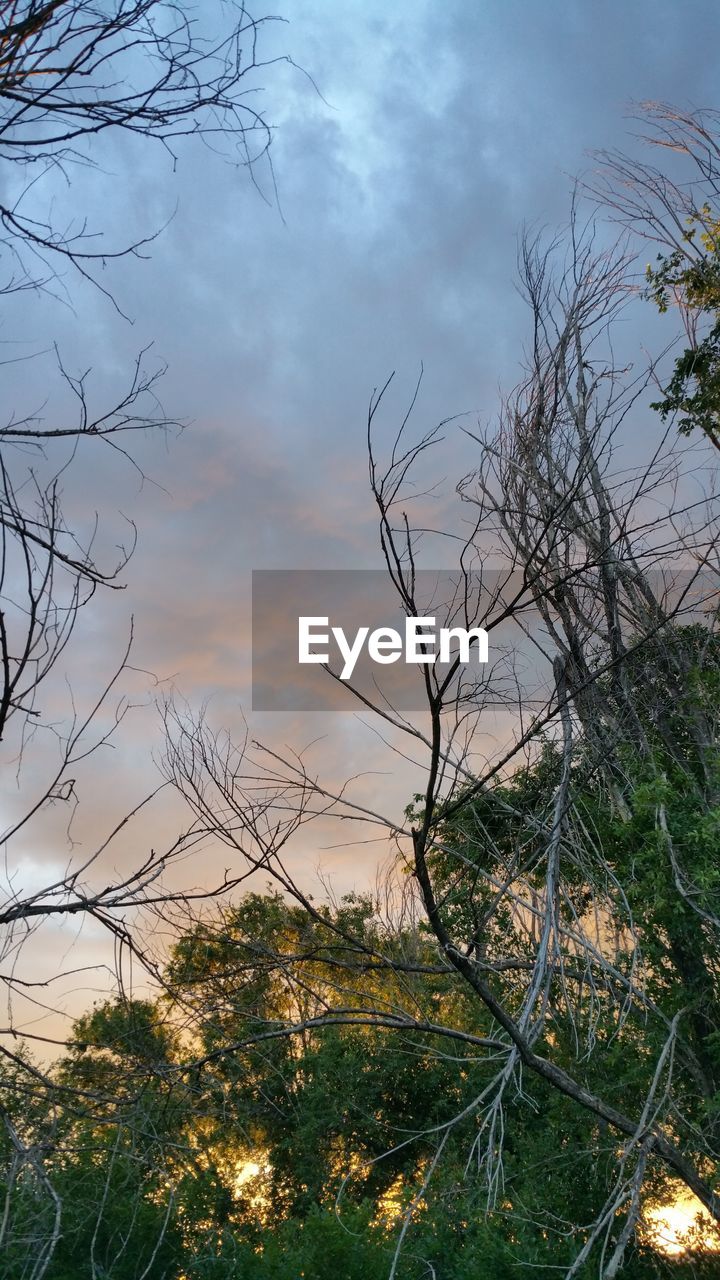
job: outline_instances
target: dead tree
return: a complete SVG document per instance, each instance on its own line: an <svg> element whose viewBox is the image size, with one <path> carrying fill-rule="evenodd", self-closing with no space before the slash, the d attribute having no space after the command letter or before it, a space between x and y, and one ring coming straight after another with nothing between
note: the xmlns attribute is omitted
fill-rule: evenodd
<svg viewBox="0 0 720 1280"><path fill-rule="evenodd" d="M63 224L43 212L38 200L44 176L98 163L97 145L114 132L159 143L174 164L178 142L184 137L199 136L226 150L236 163L251 167L269 149L272 133L261 112L252 106L252 93L259 88L256 75L269 65L258 52L261 28L270 18L253 19L242 4L212 7L201 22L189 6L157 0L118 0L103 10L88 0L12 0L3 4L0 19L0 163L19 172L24 184L18 197L0 205L6 271L5 292L33 288L54 278L57 267L65 261L90 278L107 259L129 252L138 254L147 240L123 246L97 248L98 229L90 228L81 210Z"/></svg>
<svg viewBox="0 0 720 1280"><path fill-rule="evenodd" d="M48 1118L50 1143L53 1114L67 1114L79 1098L32 1055L57 1053L64 1045L62 1028L44 1037L26 1022L58 1006L55 993L72 972L72 960L58 968L51 958L29 977L22 964L31 951L43 958L45 930L62 921L89 921L107 937L117 988L122 994L129 964L153 979L159 975L157 948L142 926L141 911L168 911L171 903L198 901L226 891L232 878L180 888L167 878L174 864L195 848L198 836L192 827L160 848L140 848L131 865L112 869L111 847L162 785L162 778L131 814L119 815L91 848L78 857L65 832L83 793L79 771L88 757L108 747L131 708L125 687L132 625L96 689L78 693L73 674L83 677L71 645L96 591L121 589L135 542L135 527L127 522L115 554L103 550L104 517L82 528L68 516L62 493L66 475L77 456L103 447L132 464L133 433L177 428L180 422L165 415L157 397L158 368L143 351L117 399L97 409L90 374L75 375L56 354L66 402L63 411L9 412L0 428L0 739L5 776L23 782L23 807L16 806L3 831L4 893L0 909L0 981L4 992L0 1050L2 1069L0 1116L9 1142L2 1230L7 1245L14 1191L26 1180L38 1187L49 1207L47 1232L29 1244L28 1275L45 1275L62 1230L62 1205L45 1171L40 1117ZM88 226L84 211L75 207L66 221L57 211L49 185L76 165L97 166L104 141L117 134L161 147L174 168L181 138L203 137L250 171L271 144L271 129L251 100L263 62L258 42L265 19L254 20L242 5L218 6L200 15L186 5L152 0L122 0L99 6L88 0L9 0L0 12L0 166L5 180L0 211L3 305L12 307L14 292L49 287L69 265L104 290L95 273L111 257L140 252L144 241L111 247L97 244L103 228ZM23 878L21 845L51 812L59 819L53 869L41 885ZM85 1098L111 1124L112 1098ZM57 688L68 693L63 712L58 709ZM18 1117L17 1097L28 1103Z"/></svg>
<svg viewBox="0 0 720 1280"><path fill-rule="evenodd" d="M491 1082L472 1108L478 1132L471 1145L487 1178L491 1203L501 1194L503 1114L506 1100L532 1075L617 1136L617 1163L607 1202L595 1222L586 1226L572 1276L596 1248L604 1277L615 1276L641 1215L647 1169L661 1167L692 1191L718 1221L720 1204L707 1170L718 1136L695 1131L684 1088L710 1100L717 1086L708 1067L716 997L711 980L702 990L714 1003L699 1012L690 969L698 957L668 941L668 960L688 987L688 1010L667 1010L650 996L642 933L631 907L632 886L584 817L579 795L590 786L622 824L635 804L629 756L661 781L658 758L687 762L700 805L710 814L717 802L717 706L697 703L691 672L699 654L684 647L681 633L692 609L705 650L713 649L717 588L717 513L711 494L685 496L686 460L670 428L655 433L641 462L625 462L624 426L648 420L647 393L654 371L617 368L613 358L614 322L632 295L632 260L622 249L607 251L573 221L565 248L525 241L520 272L530 308L533 336L521 385L507 399L493 429L468 433L479 461L458 487L471 526L462 543L448 614L483 623L491 638L513 628L516 648L530 640L544 681L528 706L518 683L514 728L493 753L484 735L484 718L495 703L491 676L468 681L455 663L422 667L426 712L422 728L379 700L372 709L421 770L420 801L403 821L352 801L351 787L333 791L300 758L285 758L248 739L237 746L186 712L169 710L168 775L187 799L199 828L234 851L249 872L261 872L319 923L322 913L290 870L292 841L306 822L329 815L387 834L397 849L406 909L423 917L436 941L439 964L475 997L488 1029L475 1051L495 1066ZM435 433L410 441L405 420L384 465L378 459L375 431L384 393L371 402L368 425L370 476L387 568L408 617L424 615L418 585L420 529L413 526L411 474L432 455ZM626 1111L603 1087L588 1088L583 1062L593 1057L600 1016L610 1016L618 1036L649 1035L660 1044L640 1107ZM680 906L692 912L709 948L717 946L718 917L673 850L661 802L655 816ZM551 751L552 782L543 807L514 810L512 786ZM368 1001L353 1015L382 1026L418 1024L417 1010L399 986L393 1010ZM339 931L338 940L356 965L403 966L377 943ZM340 966L334 1000L325 993L313 1027L349 1016ZM576 1044L576 1070L559 1060L552 1029L560 1018ZM469 1030L451 1022L433 1026L437 1036L473 1043ZM478 579L492 560L500 570L478 593ZM280 1023L266 1034L297 1035L300 1026ZM445 1135L468 1118L466 1110L448 1120ZM417 1196L425 1195L436 1161L432 1161ZM296 956L299 975L310 960Z"/></svg>

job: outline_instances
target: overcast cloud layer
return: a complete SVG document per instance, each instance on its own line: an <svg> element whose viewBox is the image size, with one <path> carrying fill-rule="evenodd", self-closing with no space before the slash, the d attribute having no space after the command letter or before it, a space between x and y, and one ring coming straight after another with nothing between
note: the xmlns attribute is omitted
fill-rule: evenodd
<svg viewBox="0 0 720 1280"><path fill-rule="evenodd" d="M162 391L165 409L192 424L182 435L138 442L134 452L149 480L141 486L133 469L101 446L78 457L67 495L79 519L108 512L111 540L120 536L119 508L138 522L140 541L124 594L96 607L80 630L72 659L76 687L88 692L121 653L131 611L135 616L135 662L174 683L194 704L212 695L219 720L237 724L249 697L249 597L251 568L375 567L381 563L366 473L364 419L371 390L398 371L385 422L392 429L424 365L418 427L452 415L491 420L501 386L514 383L526 334L524 305L513 286L518 234L522 222L555 228L567 218L572 175L588 168L590 147L632 146L626 114L630 100L661 99L686 107L718 105L719 10L710 0L593 3L519 0L288 0L282 11L289 22L268 30L267 56L288 54L308 75L282 62L266 69L261 107L277 129L272 151L278 199L266 165L257 168L258 193L242 170L198 143L180 147L176 173L162 150L114 142L96 155L100 171L78 171L55 196L68 213L84 211L111 246L169 223L143 260L109 266L105 277L129 323L97 291L66 278L73 309L51 298L19 297L6 312L4 338L23 354L58 341L68 368L93 368L98 400L122 385L134 354L148 344L169 367ZM142 711L128 724L109 767L88 774L80 839L86 841L146 788L155 713ZM329 738L319 752L341 775L368 765L368 735L351 716L322 721ZM334 869L340 890L371 880L377 854L321 853L309 839L296 856ZM21 365L6 371L9 409L37 409L53 387L49 357L28 382ZM42 878L44 866L62 867L70 851L58 838L57 814L48 816L46 845L36 834L24 875ZM253 727L275 742L310 740L318 731L314 718L265 715ZM404 805L416 779L409 765L384 784L387 807ZM138 841L160 840L174 818L167 800L138 832ZM458 433L448 439L448 465L468 471L473 461ZM658 323L648 311L643 337ZM50 398L46 420L61 411ZM149 686L139 675L138 696Z"/></svg>

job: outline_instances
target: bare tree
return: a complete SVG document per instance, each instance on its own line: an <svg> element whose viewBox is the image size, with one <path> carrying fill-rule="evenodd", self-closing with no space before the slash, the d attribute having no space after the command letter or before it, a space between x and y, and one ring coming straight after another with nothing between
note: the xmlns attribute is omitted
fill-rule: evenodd
<svg viewBox="0 0 720 1280"><path fill-rule="evenodd" d="M104 9L87 0L51 0L47 3L13 1L3 4L0 24L0 161L20 172L20 190L15 197L0 204L0 219L5 233L2 243L9 266L3 290L14 291L50 281L63 258L87 276L110 257L139 252L146 241L114 248L96 248L96 236L81 211L64 225L37 213L38 185L45 176L78 165L98 165L97 142L116 132L158 142L174 163L176 145L182 137L199 136L213 145L230 147L237 163L251 167L269 149L272 133L261 112L253 107L250 94L259 87L252 75L269 64L258 55L260 28L273 19L251 17L242 3L211 7L201 21L190 6L158 0L118 0Z"/></svg>
<svg viewBox="0 0 720 1280"><path fill-rule="evenodd" d="M73 971L50 960L30 977L22 965L30 942L44 955L44 930L58 922L86 920L102 930L114 955L116 988L123 992L129 965L157 979L158 957L152 937L143 932L140 910L161 912L182 898L187 903L227 891L233 877L180 890L168 881L172 866L196 848L199 836L191 826L161 848L142 848L130 867L109 869L111 847L162 786L162 780L134 810L109 824L110 829L78 858L66 831L82 796L78 776L88 758L109 745L132 707L127 690L132 625L119 645L116 668L103 676L97 690L76 689L84 674L70 643L96 591L122 589L136 531L127 520L115 553L108 553L105 519L91 516L93 497L88 493L85 527L69 516L63 493L69 469L84 452L105 447L137 469L131 446L134 433L178 428L156 397L161 370L143 350L118 397L97 410L89 373L75 375L55 352L65 394L63 407L29 415L9 412L0 430L0 729L5 775L22 781L23 807L12 815L2 833L6 890L0 910L0 980L5 995L0 1044L1 1114L8 1159L0 1234L6 1249L12 1235L13 1199L28 1186L37 1197L38 1227L28 1246L27 1274L39 1280L50 1265L62 1231L63 1203L45 1166L59 1127L72 1142L72 1115L93 1107L101 1125L116 1123L120 1146L133 1096L72 1088L34 1058L27 1045L52 1053L64 1046L63 1032L46 1037L23 1025L16 1005L44 1014L55 1005L55 993ZM103 228L89 227L83 210L74 208L66 220L59 213L49 184L59 175L67 180L74 165L95 168L103 161L102 142L117 134L158 143L175 167L182 138L198 137L250 172L271 145L272 129L252 102L259 72L270 64L258 52L262 27L272 19L251 17L242 4L209 6L201 13L189 6L157 0L119 0L103 6L88 0L9 0L0 11L0 163L4 178L0 217L4 275L0 288L8 308L16 291L50 289L68 264L107 293L94 272L111 257L140 253L147 240L110 247L98 243ZM21 846L53 810L60 839L46 883L29 882L22 869ZM58 709L57 689L67 692L64 712Z"/></svg>
<svg viewBox="0 0 720 1280"><path fill-rule="evenodd" d="M71 229L39 222L23 209L45 175L76 164L98 163L97 139L121 132L158 142L175 162L174 141L193 135L234 147L238 162L250 166L271 144L271 128L250 103L250 75L264 65L258 54L259 31L269 19L254 20L241 4L206 14L204 22L181 5L152 0L112 4L106 10L87 1L39 3L5 3L0 21L0 159L8 176L21 172L20 196L0 208L5 248L17 267L8 277L5 293L43 283L27 265L39 254L52 277L59 258L68 260L83 273L109 255L92 249L82 213ZM62 498L63 476L79 449L106 445L132 462L128 447L132 433L178 428L179 422L166 416L156 394L162 368L153 368L147 350L138 356L127 388L115 402L96 411L87 374L77 376L67 370L58 351L56 362L70 402L60 423L12 414L0 429L0 581L4 603L0 618L0 735L22 759L43 725L59 737L58 763L25 814L3 835L6 845L50 802L74 803L73 766L93 750L88 735L125 666L126 658L85 715L75 709L68 729L60 731L39 704L39 696L66 651L81 611L99 587L119 588L136 538L131 523L114 562L95 550L100 525L83 532L65 519ZM1 918L9 926L55 914L122 909L150 893L166 860L155 854L127 879L91 894L81 880L89 864L28 898L13 892ZM123 704L98 733L95 747L114 731L127 708ZM116 252L134 252L137 244Z"/></svg>
<svg viewBox="0 0 720 1280"><path fill-rule="evenodd" d="M391 918L424 919L436 941L438 965L477 1001L486 1034L419 1008L409 975L428 961L393 951L337 925L336 990L313 988L314 946L274 962L317 996L311 1017L263 1028L257 1038L294 1035L347 1019L459 1041L491 1067L490 1082L470 1108L450 1116L407 1215L398 1250L451 1131L473 1117L471 1148L487 1180L490 1204L502 1197L504 1113L532 1075L617 1135L615 1170L605 1206L594 1223L584 1224L572 1276L595 1251L603 1278L616 1275L640 1220L648 1171L663 1168L720 1220L720 1205L708 1171L718 1155L715 1129L700 1131L695 1118L717 1089L712 1052L717 978L701 968L717 952L719 920L713 894L699 885L668 827L665 777L672 761L685 773L698 811L711 815L717 802L717 703L697 698L692 671L716 662L717 513L712 494L686 496L685 474L694 467L666 428L639 464L623 459L621 427L645 415L653 368L636 375L613 360L613 325L632 294L632 259L621 247L607 251L574 218L566 243L545 248L536 240L524 241L520 267L534 333L522 382L506 400L494 429L470 435L479 461L458 487L471 524L463 539L446 615L482 623L492 638L514 628L513 648L534 647L539 691L527 705L519 682L513 731L493 753L482 728L497 701L491 676L469 679L456 662L423 666L425 727L358 692L421 771L421 799L404 821L382 814L321 783L302 758L285 758L249 739L237 746L188 713L169 709L167 773L187 799L200 829L225 843L251 870L270 877L319 927L324 915L290 870L292 839L306 823L329 815L388 835L398 852L385 900ZM410 440L406 418L385 464L379 462L374 435L383 392L371 402L368 425L370 476L387 568L407 616L424 616L418 573L422 529L413 524L413 470L426 463L437 433ZM587 794L622 825L632 819L640 776L657 788L654 820L663 874L682 917L682 928L662 938L662 960L647 959L651 928L634 901L634 875L591 822ZM626 1110L611 1086L588 1084L585 1063L600 1060L599 1026L606 1018L631 1055L642 1044L647 1088L639 1106ZM398 980L388 1006L355 986L350 1002L343 964L362 974L382 967ZM541 803L523 798L522 784L548 752L551 765ZM653 995L653 963L669 966L677 989L671 1000ZM575 1067L568 1065L566 1033L574 1044Z"/></svg>

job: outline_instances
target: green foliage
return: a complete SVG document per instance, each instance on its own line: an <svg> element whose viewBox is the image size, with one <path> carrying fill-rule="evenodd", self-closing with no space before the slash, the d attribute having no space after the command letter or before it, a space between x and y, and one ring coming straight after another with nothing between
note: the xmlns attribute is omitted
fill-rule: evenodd
<svg viewBox="0 0 720 1280"><path fill-rule="evenodd" d="M687 435L697 428L716 444L720 445L720 225L707 203L688 221L684 239L701 256L697 257L680 248L667 255L658 254L656 267L648 265L646 272L646 296L653 301L662 314L667 311L672 301L677 300L694 318L708 315L711 319L709 331L698 341L694 341L676 360L673 374L665 390L663 399L652 404L665 420L671 415L679 414L678 425L681 433Z"/></svg>
<svg viewBox="0 0 720 1280"><path fill-rule="evenodd" d="M495 1078L498 1061L488 1049L427 1031L429 1023L481 1037L499 1034L483 1005L439 956L427 927L380 924L371 898L354 896L310 912L275 893L249 895L180 938L166 966L167 992L154 1000L103 1002L78 1020L68 1053L53 1069L64 1104L47 1110L47 1092L27 1090L27 1062L3 1068L7 1115L41 1160L9 1180L10 1230L3 1276L23 1275L30 1241L48 1242L54 1232L51 1187L64 1205L62 1227L46 1280L180 1280L385 1279L405 1213L412 1209L398 1267L398 1280L512 1280L521 1266L568 1268L609 1195L617 1169L619 1135L536 1076L518 1074L505 1091L495 1130L483 1130L478 1102ZM535 1048L622 1110L640 1115L673 1015L682 1020L672 1079L683 1112L670 1118L680 1143L720 1132L720 953L712 918L720 913L720 792L716 735L720 706L720 645L707 629L687 626L628 656L626 667L643 733L619 740L613 786L623 791L619 805L587 744L579 740L572 764L571 859L564 854L560 921L572 930L594 899L604 903L606 944L618 981L640 967L652 1014L628 1007L610 982L593 984L573 972L573 952L549 990L546 1022ZM521 1007L534 945L519 917L494 905L493 879L510 871L541 893L549 829L562 768L560 748L548 739L524 771L438 811L430 870L447 926L480 960L511 960L488 971L488 981L510 1011ZM712 1277L717 1263L698 1254L671 1262L636 1241L621 1271L631 1279ZM355 1024L370 1007L381 1013L413 1008L422 1027L413 1031ZM660 1162L650 1162L647 1193L662 1201L673 1193ZM341 1005L347 1021L319 1028L317 1016ZM582 1280L597 1276L597 1250L579 1274ZM443 1142L442 1156L426 1189L420 1184ZM14 1149L6 1132L1 1153L10 1172ZM238 1177L249 1160L260 1166L254 1177ZM408 820L420 824L422 799L417 799ZM487 1172L495 1173L494 1196L488 1197Z"/></svg>
<svg viewBox="0 0 720 1280"><path fill-rule="evenodd" d="M367 1204L339 1217L330 1209L314 1207L306 1217L282 1220L264 1232L258 1241L251 1242L227 1238L221 1251L213 1257L199 1257L192 1265L193 1280L269 1280L312 1280L316 1277L340 1277L344 1280L387 1280L391 1254L384 1233L372 1224L373 1207Z"/></svg>

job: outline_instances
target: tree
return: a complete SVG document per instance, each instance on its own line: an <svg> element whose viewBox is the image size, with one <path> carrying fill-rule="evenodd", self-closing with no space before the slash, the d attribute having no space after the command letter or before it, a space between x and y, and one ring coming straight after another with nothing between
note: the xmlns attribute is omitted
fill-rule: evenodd
<svg viewBox="0 0 720 1280"><path fill-rule="evenodd" d="M347 900L313 933L298 908L274 894L249 894L219 920L213 915L178 942L166 979L174 999L101 1005L77 1022L71 1052L58 1068L58 1081L71 1086L77 1099L95 1097L93 1107L75 1105L71 1135L54 1133L54 1151L44 1165L72 1208L48 1275L63 1276L66 1257L80 1275L92 1256L112 1275L136 1278L151 1255L187 1274L291 1279L298 1269L384 1276L393 1268L407 1280L435 1270L438 1275L510 1277L521 1263L570 1268L594 1218L603 1211L618 1149L610 1128L591 1124L573 1102L540 1080L526 1079L520 1093L508 1092L503 1109L502 1192L488 1211L484 1171L492 1157L478 1132L475 1100L494 1084L498 1057L472 1051L471 1029L480 1037L489 1020L478 1003L467 999L462 979L438 965L430 936L385 935L385 954L417 951L413 983L416 1009L426 1000L442 1023L433 1029L374 1026L362 1018L371 973L376 1008L397 1003L397 974L338 949L331 922L377 939L377 904ZM647 1083L647 1046L636 1025L618 1034L613 1003L595 995L596 1052L585 1063L588 1088L609 1078L626 1105L642 1101ZM642 1237L628 1249L622 1273L635 1279L713 1275L716 1258L666 1262ZM284 1034L289 1006L338 994L340 958L345 973L344 996L359 999L353 1016L307 1019L292 1037ZM553 793L546 761L538 772L505 788L506 802L533 810L541 794ZM556 1059L570 1067L575 1057L574 1028L557 1002L551 1006ZM456 933L467 904L449 860L434 872L449 885ZM484 854L457 825L443 839L468 857ZM646 1193L661 1196L664 1184L656 1171ZM453 1025L460 1029L455 1051L447 1039ZM597 1274L590 1259L577 1274Z"/></svg>
<svg viewBox="0 0 720 1280"><path fill-rule="evenodd" d="M18 1046L17 1002L42 1002L62 977L50 964L43 975L28 979L19 962L27 940L52 921L88 918L114 943L120 989L128 960L156 977L159 968L137 922L141 908L167 907L184 895L163 879L172 863L194 846L193 831L170 838L166 849L143 851L129 869L108 874L102 858L134 813L121 818L91 852L80 859L67 852L66 820L79 802L77 778L83 761L111 740L131 707L121 684L127 669L131 635L116 669L84 704L71 692L65 716L51 702L57 682L72 681L71 641L81 614L99 589L119 589L135 542L135 528L128 524L116 557L102 552L102 525L84 531L65 516L62 479L79 453L104 446L132 462L132 433L176 427L156 400L159 370L142 351L123 391L104 408L95 409L88 374L77 376L56 358L67 401L54 420L13 413L0 429L0 730L4 767L26 781L27 805L12 818L2 837L8 865L8 892L0 910L6 1017L1 1052L5 1067L1 1115L5 1130L6 1242L17 1271L39 1280L54 1262L75 1274L83 1248L100 1246L92 1221L69 1223L64 1187L68 1165L51 1159L59 1133L70 1166L78 1119L104 1137L74 1150L101 1201L120 1205L123 1186L132 1186L137 1216L158 1223L158 1211L129 1175L136 1157L127 1124L102 1089L93 1097L81 1088L82 1070L61 1081ZM212 6L201 16L185 4L148 0L118 0L104 7L87 0L21 0L4 5L0 22L0 160L5 180L0 215L4 277L0 288L8 308L16 291L51 289L67 265L106 292L96 273L110 257L139 253L147 240L110 248L98 245L99 228L89 228L83 211L74 207L68 220L42 209L56 210L51 181L79 164L91 169L98 161L98 142L119 133L143 143L158 142L174 165L183 136L226 142L235 160L250 172L271 143L271 128L251 103L252 76L262 67L258 41L266 19L254 20L242 6ZM54 806L59 822L57 858L65 869L41 886L24 883L15 865L17 845ZM149 1232L144 1266L159 1266L167 1231ZM9 1242L12 1204L33 1214L38 1231L21 1228ZM199 899L227 889L226 882L197 889ZM141 1093L146 1077L126 1070ZM127 1263L136 1274L138 1254Z"/></svg>
<svg viewBox="0 0 720 1280"><path fill-rule="evenodd" d="M642 103L640 118L646 131L641 137L646 144L681 162L671 172L618 151L596 153L600 163L596 179L587 186L628 228L660 246L655 262L646 268L646 294L663 314L676 305L682 318L687 346L675 361L673 374L663 389L663 398L653 404L664 420L672 416L683 435L699 429L715 448L720 448L720 198L718 125L720 114L713 110L682 112L665 103Z"/></svg>
<svg viewBox="0 0 720 1280"><path fill-rule="evenodd" d="M623 423L645 420L656 366L637 375L614 360L614 328L634 290L635 262L625 243L608 250L575 209L565 243L524 239L519 266L531 319L523 377L490 429L467 435L474 463L457 488L465 529L445 608L446 620L482 621L497 649L502 705L511 727L494 753L484 737L484 718L498 703L492 673L424 666L425 725L357 694L420 762L419 792L403 818L378 812L318 780L306 759L232 741L200 715L168 703L166 777L187 800L193 820L168 857L212 838L232 852L228 889L260 871L275 891L214 913L158 887L167 859L155 856L126 882L90 894L77 875L20 906L8 922L22 925L53 910L91 913L158 978L160 1002L107 1004L82 1021L68 1058L52 1079L19 1054L8 1057L24 1138L8 1110L9 1197L24 1223L26 1183L45 1197L38 1280L58 1261L64 1160L87 1180L74 1230L86 1260L89 1243L135 1227L179 1267L191 1259L199 1274L287 1275L291 1249L310 1266L428 1276L452 1258L453 1276L477 1274L479 1263L511 1276L518 1260L561 1267L567 1277L657 1274L659 1264L644 1235L647 1206L682 1184L720 1219L714 1169L718 1156L718 693L716 511L712 492L687 495L688 456L663 422L647 457L631 466L621 454ZM385 393L373 396L368 416L369 475L388 572L408 616L424 614L419 567L422 529L413 520L413 475L431 463L439 432L412 438L408 414L383 461L378 438ZM286 851L307 822L329 815L388 836L395 854L387 883L366 899L318 904L289 869ZM271 1242L253 1232L253 1206L236 1185L243 1144L271 1152L267 1177L285 1217ZM157 965L130 926L134 906L157 909L181 936L168 966ZM37 1095L57 1100L73 1146L59 1161L37 1129ZM338 1180L351 1225L364 1233L360 1247L344 1241L331 1212ZM520 663L529 635L536 655L533 697L525 700ZM379 1199L393 1192L399 1209L385 1236L373 1217ZM492 581L478 571L493 552L504 566ZM168 1141L166 1114L183 1142Z"/></svg>
<svg viewBox="0 0 720 1280"><path fill-rule="evenodd" d="M469 1162L468 1147L478 1140L474 1101L494 1081L495 1063L465 1046L459 1055L444 1040L452 1022L482 1032L485 1015L465 998L462 981L433 964L432 941L425 935L413 980L416 998L442 1008L445 1032L365 1027L355 1020L305 1026L302 1035L268 1038L269 1029L283 1027L281 1008L302 989L331 992L339 983L331 931L317 930L313 947L297 908L273 895L250 894L224 916L180 939L167 976L174 1000L104 1002L77 1021L69 1053L56 1067L56 1084L71 1091L50 1138L47 1118L36 1116L37 1138L44 1143L43 1171L67 1207L48 1277L91 1274L93 1266L124 1280L169 1269L216 1278L243 1275L288 1280L298 1273L387 1276L401 1235L404 1239L396 1274L417 1280L432 1268L438 1275L511 1277L518 1262L570 1267L576 1250L571 1224L589 1222L603 1205L615 1150L611 1133L589 1131L582 1114L553 1089L528 1080L521 1095L506 1098L502 1199L488 1212L479 1147ZM13 1196L6 1246L20 1267L29 1214L34 1214L34 1237L50 1202L26 1185ZM646 1242L637 1244L623 1271L637 1280L666 1273L661 1259ZM370 902L345 902L337 911L343 928L349 915L371 927L376 918ZM393 1001L396 975L374 969L376 1000ZM558 1049L572 1061L572 1033L557 1010ZM611 1062L626 1091L638 1087L619 1052ZM697 1255L690 1270L676 1264L666 1272L676 1278L704 1273ZM346 968L347 986L358 992L369 975ZM410 942L399 932L392 941L398 956ZM432 1194L423 1186L434 1163ZM608 1030L599 1017L598 1038Z"/></svg>
<svg viewBox="0 0 720 1280"><path fill-rule="evenodd" d="M640 465L619 464L622 424L644 413L654 369L635 377L613 363L613 328L629 296L633 262L625 249L607 251L575 215L565 246L524 241L520 269L532 320L526 376L504 404L496 428L469 437L479 446L477 464L458 487L472 530L463 540L446 619L482 620L491 637L514 624L517 656L530 628L544 679L528 712L519 683L514 732L490 760L481 730L496 697L490 680L465 677L458 663L422 668L428 719L423 729L379 701L371 707L423 762L423 789L402 823L353 802L349 788L333 792L299 759L232 743L187 713L170 712L167 771L189 802L197 822L293 899L313 928L323 914L289 871L284 852L299 826L328 813L386 831L399 850L394 886L387 897L434 938L438 963L464 994L433 1019L432 1034L486 1064L482 1086L439 1125L423 1129L434 1150L408 1210L390 1275L399 1274L401 1248L413 1231L413 1213L470 1115L475 1129L468 1148L485 1181L486 1203L497 1212L502 1205L519 1099L555 1117L557 1142L604 1159L601 1180L572 1221L573 1254L562 1258L567 1274L617 1275L639 1235L647 1198L679 1182L696 1195L712 1217L720 1217L712 1169L718 1153L712 1115L715 1107L718 926L714 852L717 848L716 513L711 498L701 504L682 498L684 457L667 428ZM385 465L377 457L376 430L384 393L371 402L368 427L370 478L387 566L407 616L423 616L411 475L436 444L436 432L408 441L406 418ZM370 944L355 928L332 922L337 941L363 970L364 957L394 975L407 972L379 933ZM495 551L506 567L482 594L472 570ZM408 985L397 993L399 1033L417 1019L413 993ZM340 966L335 995L315 1025L342 1017ZM305 1027L275 1014L271 1034L297 1036ZM541 1197L530 1218L540 1236L553 1209ZM369 992L365 1017L381 1026L386 1013ZM512 651L503 668L508 679L516 673ZM306 951L295 962L305 979Z"/></svg>
<svg viewBox="0 0 720 1280"><path fill-rule="evenodd" d="M259 58L258 43L262 27L273 18L252 19L241 2L225 8L214 5L201 23L191 6L159 0L114 0L105 10L88 0L14 0L4 6L0 29L0 163L18 167L26 183L18 199L0 205L0 218L5 234L2 244L9 264L4 291L32 288L54 274L53 261L67 260L85 276L109 257L140 251L142 243L113 250L97 250L82 213L67 227L39 218L30 204L39 177L80 164L96 164L96 141L116 131L159 143L173 160L178 139L193 135L231 146L238 163L250 167L269 150L272 129L250 101L253 73L270 65ZM42 276L34 274L39 262Z"/></svg>

